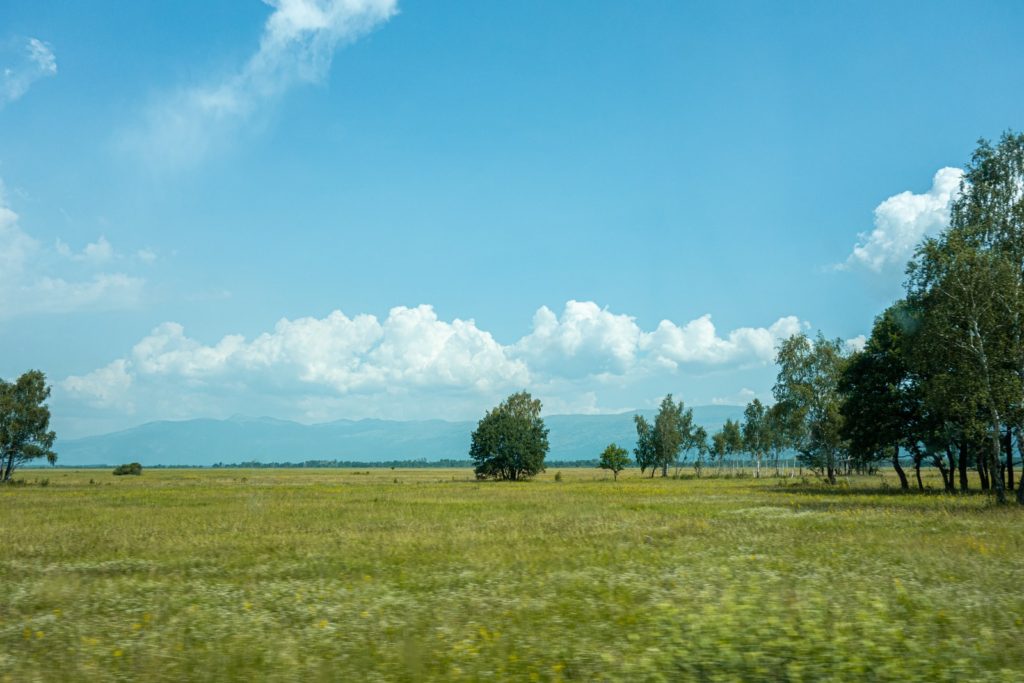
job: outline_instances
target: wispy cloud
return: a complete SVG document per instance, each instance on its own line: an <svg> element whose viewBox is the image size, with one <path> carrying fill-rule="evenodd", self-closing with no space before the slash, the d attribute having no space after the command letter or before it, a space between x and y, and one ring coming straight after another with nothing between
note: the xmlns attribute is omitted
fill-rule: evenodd
<svg viewBox="0 0 1024 683"><path fill-rule="evenodd" d="M36 38L18 39L16 51L9 55L10 59L0 58L0 108L22 97L37 80L57 74L57 64L55 55L50 45Z"/></svg>
<svg viewBox="0 0 1024 683"><path fill-rule="evenodd" d="M859 240L844 263L837 265L837 269L863 268L876 273L892 268L902 268L912 254L915 247L923 237L937 233L948 225L951 205L958 195L963 170L946 166L935 173L930 190L920 194L905 191L890 197L878 205L874 211L874 229L869 233L860 233Z"/></svg>
<svg viewBox="0 0 1024 683"><path fill-rule="evenodd" d="M207 83L185 87L156 99L149 107L140 126L126 136L126 144L145 159L162 166L180 167L199 161L217 144L260 109L297 85L322 82L329 71L334 53L340 45L353 41L387 20L397 12L397 0L265 0L273 9L264 26L257 51L235 72Z"/></svg>
<svg viewBox="0 0 1024 683"><path fill-rule="evenodd" d="M49 251L21 228L19 217L6 203L1 182L0 184L0 319L30 314L60 313L83 310L108 310L135 306L140 300L144 283L142 279L118 272L99 271L98 267L113 258L113 247L103 238L89 245L80 253L74 253L62 242L58 241L56 249ZM73 274L52 272L51 264L55 255L69 256L76 262Z"/></svg>

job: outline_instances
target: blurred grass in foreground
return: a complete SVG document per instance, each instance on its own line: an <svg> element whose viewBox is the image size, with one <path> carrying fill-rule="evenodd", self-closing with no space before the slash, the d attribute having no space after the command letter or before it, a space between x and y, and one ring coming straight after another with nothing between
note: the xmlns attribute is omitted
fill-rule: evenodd
<svg viewBox="0 0 1024 683"><path fill-rule="evenodd" d="M108 470L30 470L18 472L29 485L0 488L0 508L6 513L0 552L0 680L474 680L487 678L517 680L1015 680L1024 670L1024 511L994 508L985 495L900 494L892 476L854 479L836 489L792 479L640 479L638 471L625 471L618 482L595 470L562 470L563 480L555 483L553 470L528 483L477 483L469 470L230 470L148 470L140 477L113 477Z"/></svg>

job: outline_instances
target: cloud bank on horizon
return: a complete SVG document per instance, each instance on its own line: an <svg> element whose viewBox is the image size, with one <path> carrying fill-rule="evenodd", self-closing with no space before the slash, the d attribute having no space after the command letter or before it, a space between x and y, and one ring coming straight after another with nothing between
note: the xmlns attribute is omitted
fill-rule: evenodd
<svg viewBox="0 0 1024 683"><path fill-rule="evenodd" d="M724 368L771 364L778 341L809 327L794 316L785 316L766 327L742 327L720 336L708 314L682 325L664 319L653 332L641 329L632 316L612 312L593 303L570 300L558 316L546 306L536 311L531 332L511 344L502 344L471 320L440 320L431 306L394 307L383 321L366 313L350 317L337 310L322 318L281 319L273 329L250 340L232 334L209 346L187 336L183 327L170 321L156 327L124 356L92 372L68 377L58 385L66 397L99 409L177 417L244 411L245 404L278 405L288 414L310 420L334 417L463 416L477 412L480 406L526 386L557 409L594 413L595 390L638 382L654 374L674 373L683 365Z"/></svg>
<svg viewBox="0 0 1024 683"><path fill-rule="evenodd" d="M0 108L21 98L35 82L43 78L55 76L58 69L55 54L50 45L34 37L17 41L18 48L9 63L7 59L0 59Z"/></svg>
<svg viewBox="0 0 1024 683"><path fill-rule="evenodd" d="M920 194L905 191L890 197L879 204L874 211L874 229L869 233L861 233L858 242L844 263L837 265L839 269L863 268L875 274L896 269L901 270L912 255L916 246L924 237L935 235L948 226L951 207L959 193L963 170L958 168L946 167L935 172L930 190Z"/></svg>
<svg viewBox="0 0 1024 683"><path fill-rule="evenodd" d="M257 51L235 72L203 84L186 87L160 97L150 105L141 124L126 135L124 142L128 148L159 167L183 167L197 162L237 126L295 86L322 82L329 72L334 53L339 46L357 39L397 14L397 0L263 0L274 9L265 22Z"/></svg>

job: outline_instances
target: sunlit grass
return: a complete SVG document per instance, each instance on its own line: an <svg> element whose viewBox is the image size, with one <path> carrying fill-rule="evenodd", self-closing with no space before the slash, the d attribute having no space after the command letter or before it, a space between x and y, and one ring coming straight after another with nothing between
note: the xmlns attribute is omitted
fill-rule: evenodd
<svg viewBox="0 0 1024 683"><path fill-rule="evenodd" d="M833 489L792 479L640 479L634 470L617 481L597 470L564 470L558 483L552 469L533 483L476 483L468 470L148 470L140 477L114 477L107 471L38 470L19 473L29 485L0 489L5 521L0 553L0 680L164 679L251 680L649 679L770 680L1013 680L1024 668L1024 513L994 508L984 495L899 494L893 476L857 479Z"/></svg>

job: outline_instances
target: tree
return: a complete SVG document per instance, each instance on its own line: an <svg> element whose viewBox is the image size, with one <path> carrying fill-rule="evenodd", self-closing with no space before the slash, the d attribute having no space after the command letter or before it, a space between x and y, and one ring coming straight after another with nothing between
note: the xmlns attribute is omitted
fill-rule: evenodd
<svg viewBox="0 0 1024 683"><path fill-rule="evenodd" d="M918 322L905 302L897 302L876 318L871 335L862 351L853 354L839 379L843 398L841 409L843 420L841 432L848 442L851 456L861 465L878 461L888 455L899 479L902 490L907 490L909 485L899 459L901 447L909 449L917 439L917 426L921 421L921 401L919 385L911 373L908 329L916 329Z"/></svg>
<svg viewBox="0 0 1024 683"><path fill-rule="evenodd" d="M987 430L985 454L976 459L983 488L988 480L1000 503L1006 500L1006 486L1013 488L1012 457L1012 434L1015 429L1019 448L1024 449L1024 262L1024 134L1005 133L995 146L982 139L966 167L959 194L951 206L949 230L921 245L908 268L908 298L916 301L925 313L924 321L936 343L931 347L942 362L939 384L958 385L972 393L963 404L976 403ZM1017 487L1017 501L1024 505L1024 489ZM1004 449L1007 456L1005 468L1000 458ZM1004 484L1004 470L1009 480Z"/></svg>
<svg viewBox="0 0 1024 683"><path fill-rule="evenodd" d="M475 472L479 478L493 478L513 481L528 478L544 471L544 459L549 449L548 432L540 415L542 403L525 391L511 395L482 418L472 436L469 454L475 463Z"/></svg>
<svg viewBox="0 0 1024 683"><path fill-rule="evenodd" d="M1015 276L1013 264L994 249L981 249L965 231L951 231L936 239L928 239L918 250L916 259L910 268L911 300L922 312L923 334L935 342L930 347L932 364L937 360L944 370L943 375L963 392L975 394L985 417L989 441L986 462L998 502L1005 503L1006 497L1002 473L1002 425L1011 419L1021 400L1021 376L1015 365L1014 339L1020 291L1014 285Z"/></svg>
<svg viewBox="0 0 1024 683"><path fill-rule="evenodd" d="M844 448L844 442L840 432L842 417L840 412L841 400L838 383L845 363L842 340L827 340L820 333L813 342L802 332L785 340L780 345L776 360L780 370L773 391L778 404L783 404L783 411L788 414L786 418L789 445L795 449L804 463L826 474L829 483L835 483L840 455Z"/></svg>
<svg viewBox="0 0 1024 683"><path fill-rule="evenodd" d="M617 480L618 473L626 468L630 462L627 450L614 443L610 443L605 449L600 457L599 468L612 471L614 479Z"/></svg>
<svg viewBox="0 0 1024 683"><path fill-rule="evenodd" d="M637 433L637 441L634 451L637 463L641 470L641 475L644 474L647 468L654 468L656 457L654 437L654 430L648 421L641 414L634 415L634 420Z"/></svg>
<svg viewBox="0 0 1024 683"><path fill-rule="evenodd" d="M653 427L654 461L652 469L652 478L655 469L661 468L663 476L667 476L668 467L676 461L682 448L692 440L693 420L692 409L685 409L682 400L675 404L671 394L667 394L661 403Z"/></svg>
<svg viewBox="0 0 1024 683"><path fill-rule="evenodd" d="M728 451L728 441L723 429L712 434L710 452L714 455L717 462L717 466L720 472L724 458Z"/></svg>
<svg viewBox="0 0 1024 683"><path fill-rule="evenodd" d="M0 481L7 483L18 466L35 459L45 457L51 465L57 461L57 455L52 449L56 436L54 432L49 430L50 411L44 402L49 398L50 389L46 384L45 375L41 371L34 370L24 373L12 384L0 379Z"/></svg>
<svg viewBox="0 0 1024 683"><path fill-rule="evenodd" d="M725 455L734 455L742 452L744 447L741 428L739 422L731 419L727 419L723 426L722 431L724 441Z"/></svg>
<svg viewBox="0 0 1024 683"><path fill-rule="evenodd" d="M753 455L756 462L755 477L760 478L762 457L771 449L772 443L771 426L768 417L768 411L759 399L755 398L746 407L744 411L744 421L742 429L744 449Z"/></svg>
<svg viewBox="0 0 1024 683"><path fill-rule="evenodd" d="M694 462L694 468L697 477L700 478L707 455L711 452L708 443L708 436L704 427L698 425L693 431L691 437L691 446L696 452L696 458Z"/></svg>

